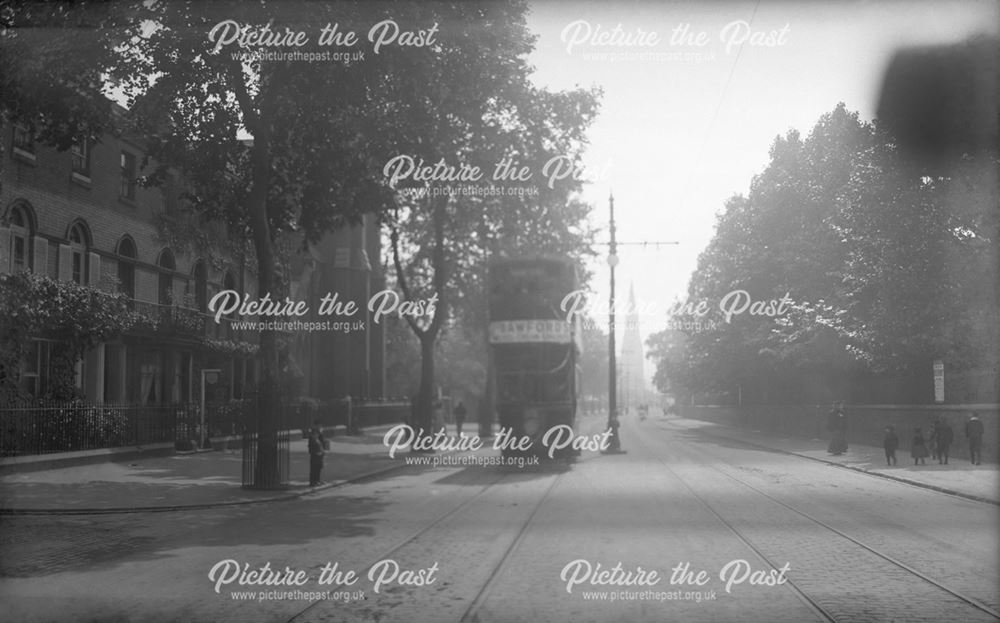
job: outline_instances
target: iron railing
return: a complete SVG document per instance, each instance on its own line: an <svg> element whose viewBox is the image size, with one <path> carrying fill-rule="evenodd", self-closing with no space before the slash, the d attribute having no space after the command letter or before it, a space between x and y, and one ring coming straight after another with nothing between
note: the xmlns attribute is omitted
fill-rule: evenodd
<svg viewBox="0 0 1000 623"><path fill-rule="evenodd" d="M288 405L283 405L279 412L279 418L274 431L266 432L259 429L260 419L255 417L247 419L244 423L242 431L242 487L254 489L278 489L288 487L290 480L290 439L289 424L291 412ZM250 409L256 411L258 405L251 403Z"/></svg>
<svg viewBox="0 0 1000 623"><path fill-rule="evenodd" d="M158 404L110 403L95 405L80 401L66 402L29 402L0 404L0 456L8 457L145 445L164 442L178 442L183 449L202 439L202 425L206 442L221 437L233 438L242 436L248 431L256 435L256 404L253 398L206 404L204 420L196 403ZM406 401L370 402L343 399L326 402L313 401L286 403L281 406L280 430L306 432L317 419L324 428L343 426L350 432L357 432L366 427L400 423L408 418L411 406Z"/></svg>
<svg viewBox="0 0 1000 623"><path fill-rule="evenodd" d="M177 423L189 417L190 413L196 411L194 405L172 404L163 405L109 404L94 405L77 401L58 403L10 403L0 406L0 456L16 456L146 445L161 442L174 442L178 437Z"/></svg>

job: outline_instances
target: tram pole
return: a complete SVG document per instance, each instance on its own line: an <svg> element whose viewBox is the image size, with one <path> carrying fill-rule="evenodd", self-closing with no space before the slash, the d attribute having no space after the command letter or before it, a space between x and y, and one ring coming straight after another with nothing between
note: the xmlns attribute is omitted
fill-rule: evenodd
<svg viewBox="0 0 1000 623"><path fill-rule="evenodd" d="M647 240L631 242L618 242L616 238L616 230L614 214L614 200L613 193L609 193L609 232L610 236L608 262L610 269L609 326L609 351L608 426L612 431L608 452L615 453L624 452L620 447L620 438L618 434L617 403L617 372L615 327L616 329L615 296L615 268L619 261L617 254L618 245L641 246L645 248L650 245L658 248L662 245L678 245L678 241L651 241Z"/></svg>
<svg viewBox="0 0 1000 623"><path fill-rule="evenodd" d="M617 385L616 338L615 287L615 267L618 263L614 211L614 201L613 192L609 196L609 207L610 219L609 226L610 240L608 262L610 269L609 322L609 376L608 399L609 404L608 427L612 432L610 439L609 451L614 452L620 451L620 438L618 432L619 424L617 418Z"/></svg>

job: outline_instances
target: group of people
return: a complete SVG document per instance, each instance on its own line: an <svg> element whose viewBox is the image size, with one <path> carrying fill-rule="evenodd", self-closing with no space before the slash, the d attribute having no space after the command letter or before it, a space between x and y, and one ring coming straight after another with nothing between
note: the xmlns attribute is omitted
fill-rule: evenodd
<svg viewBox="0 0 1000 623"><path fill-rule="evenodd" d="M925 438L922 427L915 427L911 441L911 457L916 465L926 464L925 459L930 456L940 464L949 464L950 449L954 441L954 430L943 417L936 417L929 436ZM827 453L837 456L847 451L847 417L844 411L844 402L836 402L827 417L827 429L831 434ZM981 464L984 429L983 423L975 413L971 413L965 425L965 435L969 444L970 462L976 465ZM885 452L886 463L891 466L897 464L896 452L899 446L899 438L893 425L887 425L884 430L883 445Z"/></svg>
<svg viewBox="0 0 1000 623"><path fill-rule="evenodd" d="M925 438L921 427L915 427L911 443L911 457L916 465L926 464L925 460L929 455L940 464L948 464L951 445L954 441L954 433L950 425L943 418L939 417L934 420L929 437ZM976 414L972 413L965 425L965 434L969 444L970 462L979 466L982 456L982 440L984 433L983 423ZM883 444L887 465L897 465L896 452L899 445L899 439L893 426L889 425L885 429Z"/></svg>

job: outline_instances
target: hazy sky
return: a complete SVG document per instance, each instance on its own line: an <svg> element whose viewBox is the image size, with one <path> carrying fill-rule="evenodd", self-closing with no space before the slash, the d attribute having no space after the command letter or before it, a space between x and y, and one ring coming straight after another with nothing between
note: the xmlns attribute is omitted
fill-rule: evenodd
<svg viewBox="0 0 1000 623"><path fill-rule="evenodd" d="M683 298L698 256L712 236L715 216L731 194L748 192L751 177L764 169L773 138L795 127L806 136L819 117L841 101L865 119L873 118L883 71L896 47L918 44L957 42L975 33L996 33L1000 19L996 2L733 2L719 3L589 2L535 2L527 24L539 37L531 61L536 66L535 82L556 89L596 85L605 90L600 114L589 133L588 167L596 174L605 169L605 177L587 185L583 195L595 208L594 217L607 240L608 194L614 192L619 241L676 240L680 245L653 249L621 248L616 273L619 296L625 296L632 281L641 306L663 310L676 298ZM606 304L609 277L605 257L594 265L597 297ZM637 45L596 44L604 31L611 36L616 26ZM641 317L643 337L664 327L663 314ZM684 23L692 37L682 44L671 44L671 35ZM593 53L634 56L595 59ZM691 41L699 32L705 32L703 46ZM642 52L659 55L642 59ZM646 362L647 377L654 366Z"/></svg>

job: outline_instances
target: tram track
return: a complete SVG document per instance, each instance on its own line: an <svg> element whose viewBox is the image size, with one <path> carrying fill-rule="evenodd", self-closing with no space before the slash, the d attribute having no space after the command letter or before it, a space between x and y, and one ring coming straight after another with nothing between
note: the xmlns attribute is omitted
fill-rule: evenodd
<svg viewBox="0 0 1000 623"><path fill-rule="evenodd" d="M681 453L693 458L699 458L699 466L709 467L717 473L760 496L778 506L869 553L911 576L916 578L979 612L995 619L1000 619L1000 613L993 607L963 593L899 560L878 548L873 546L786 502L779 499L742 479L720 468L717 463L723 463L733 468L740 467L703 448L677 443L671 449L682 448ZM713 515L729 530L758 556L774 569L779 568L762 550L756 543L730 521L688 483L687 479L680 474L652 448L642 436L635 436L641 445L653 456ZM822 621L838 621L842 619L825 607L789 576L788 583L798 596L806 602ZM703 457L710 457L707 462Z"/></svg>
<svg viewBox="0 0 1000 623"><path fill-rule="evenodd" d="M683 487L718 521L765 563L776 570L781 567L773 561L769 557L729 521L722 516L711 504L695 491L693 487L662 459L658 453L652 452L649 446L640 438L640 445L652 454ZM790 578L786 578L787 584L800 600L812 611L816 614L818 619L830 623L836 623L837 619L832 614L813 599L795 582Z"/></svg>
<svg viewBox="0 0 1000 623"><path fill-rule="evenodd" d="M566 472L564 471L551 482L537 502L531 512L518 531L514 539L505 550L500 560L490 573L488 578L467 609L461 619L461 623L479 623L478 612L489 597L493 589L508 566L513 555L523 541L539 510Z"/></svg>
<svg viewBox="0 0 1000 623"><path fill-rule="evenodd" d="M482 487L475 493L408 536L402 539L365 565L359 576L366 574L381 560L388 558L408 545L425 535L481 498L485 493L504 479L507 474L501 472L496 479ZM290 623L301 620L301 617L323 603L325 600L314 600L286 620Z"/></svg>
<svg viewBox="0 0 1000 623"><path fill-rule="evenodd" d="M380 561L395 557L411 546L423 540L431 542L439 542L447 538L434 533L440 531L464 512L470 510L476 503L485 499L492 490L510 480L515 475L523 475L524 471L497 471L493 480L481 488L475 493L400 540L364 565L357 576L363 577ZM513 537L503 550L498 561L489 572L486 579L462 615L461 621L478 621L476 614L507 567L509 560L527 534L536 515L556 486L571 469L560 465L560 470L544 488L543 492L534 500L530 511L525 519L512 527ZM325 600L314 600L286 620L289 623L306 620ZM580 463L597 457L590 457L575 462ZM549 468L543 468L542 474L551 473L543 471Z"/></svg>

